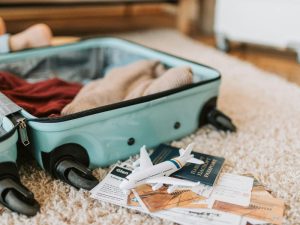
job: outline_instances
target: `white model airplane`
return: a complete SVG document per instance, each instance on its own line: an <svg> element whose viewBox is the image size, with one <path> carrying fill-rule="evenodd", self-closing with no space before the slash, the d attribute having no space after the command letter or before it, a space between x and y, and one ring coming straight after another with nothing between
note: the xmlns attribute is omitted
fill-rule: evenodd
<svg viewBox="0 0 300 225"><path fill-rule="evenodd" d="M164 184L171 185L167 188L168 193L172 193L176 188L178 186L194 187L200 183L169 177L169 176L175 172L181 169L186 163L203 164L204 162L198 159L194 158L194 154L191 154L194 144L189 144L186 149L179 149L180 156L167 161L162 162L154 166L146 150L146 148L144 145L140 150L140 159L133 164L135 165L139 164L140 166L134 170L131 174L126 177L124 181L120 184L120 188L127 194L129 194L130 190L140 185L145 184L151 184L154 191L160 189Z"/></svg>

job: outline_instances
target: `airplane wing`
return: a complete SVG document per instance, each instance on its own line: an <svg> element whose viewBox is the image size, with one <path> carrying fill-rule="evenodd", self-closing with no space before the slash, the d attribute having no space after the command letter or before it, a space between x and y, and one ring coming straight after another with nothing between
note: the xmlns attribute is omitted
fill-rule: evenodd
<svg viewBox="0 0 300 225"><path fill-rule="evenodd" d="M176 178L168 177L159 177L155 178L152 178L147 180L146 182L150 184L158 184L158 183L170 185L181 186L187 186L191 187L195 186L199 184L198 182L194 182L180 179Z"/></svg>
<svg viewBox="0 0 300 225"><path fill-rule="evenodd" d="M140 160L139 158L140 169L145 169L153 166L153 164L150 158L148 152L147 154L146 148L144 145L140 150Z"/></svg>
<svg viewBox="0 0 300 225"><path fill-rule="evenodd" d="M192 158L187 161L187 162L200 165L201 165L205 163L201 160L194 158Z"/></svg>

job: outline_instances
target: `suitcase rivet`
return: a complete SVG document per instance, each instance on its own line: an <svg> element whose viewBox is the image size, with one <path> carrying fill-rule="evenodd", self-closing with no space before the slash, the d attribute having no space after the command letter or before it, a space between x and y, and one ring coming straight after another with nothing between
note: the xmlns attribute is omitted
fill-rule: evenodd
<svg viewBox="0 0 300 225"><path fill-rule="evenodd" d="M179 122L175 122L174 127L174 129L179 129L181 125L181 123Z"/></svg>
<svg viewBox="0 0 300 225"><path fill-rule="evenodd" d="M129 146L130 145L133 145L135 143L135 139L133 138L129 138L127 142Z"/></svg>

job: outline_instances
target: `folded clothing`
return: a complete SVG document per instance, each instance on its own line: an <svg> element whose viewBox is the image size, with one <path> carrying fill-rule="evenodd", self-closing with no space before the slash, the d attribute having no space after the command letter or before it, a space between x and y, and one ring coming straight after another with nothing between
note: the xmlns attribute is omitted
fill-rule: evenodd
<svg viewBox="0 0 300 225"><path fill-rule="evenodd" d="M90 109L152 94L189 84L193 82L192 70L188 67L180 67L172 68L167 70L159 61L153 60L142 60L123 66L112 69L106 74L104 78L93 81L82 87L82 84L68 82L55 78L37 82L31 83L7 72L0 72L0 91L18 105L36 117L43 117L67 115Z"/></svg>
<svg viewBox="0 0 300 225"><path fill-rule="evenodd" d="M34 83L30 83L12 74L5 72L0 72L0 91L10 99L18 105L36 117L40 117L59 116L62 109L69 103L70 103L82 87L82 85L77 83L69 83L57 78L47 80Z"/></svg>
<svg viewBox="0 0 300 225"><path fill-rule="evenodd" d="M155 60L142 60L125 66L112 69L108 72L104 78L93 81L83 87L73 101L62 110L62 115L66 115L114 103L126 100L148 95L193 83L193 75L191 69L188 67L177 67L166 70L160 62Z"/></svg>

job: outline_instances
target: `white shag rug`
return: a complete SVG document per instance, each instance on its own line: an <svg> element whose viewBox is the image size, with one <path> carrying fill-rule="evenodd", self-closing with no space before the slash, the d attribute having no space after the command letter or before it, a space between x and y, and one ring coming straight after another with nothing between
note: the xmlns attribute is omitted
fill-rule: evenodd
<svg viewBox="0 0 300 225"><path fill-rule="evenodd" d="M196 144L196 150L206 153L226 157L227 163L224 170L235 173L251 173L257 176L263 184L273 191L274 196L284 199L286 206L284 224L296 225L300 223L300 88L270 73L260 70L252 65L231 57L199 43L191 40L172 30L154 30L150 31L132 33L122 36L131 40L183 57L209 65L219 70L223 75L218 107L233 119L238 128L238 132L233 134L219 132L208 126L181 140L172 143L177 146L185 146L193 140ZM171 222L163 220L113 205L91 199L87 191L79 191L57 180L53 179L38 167L25 164L20 171L24 184L32 190L41 205L41 212L33 218L29 218L13 213L6 209L0 208L0 224L138 224L172 224ZM108 170L99 169L94 172L100 179Z"/></svg>

